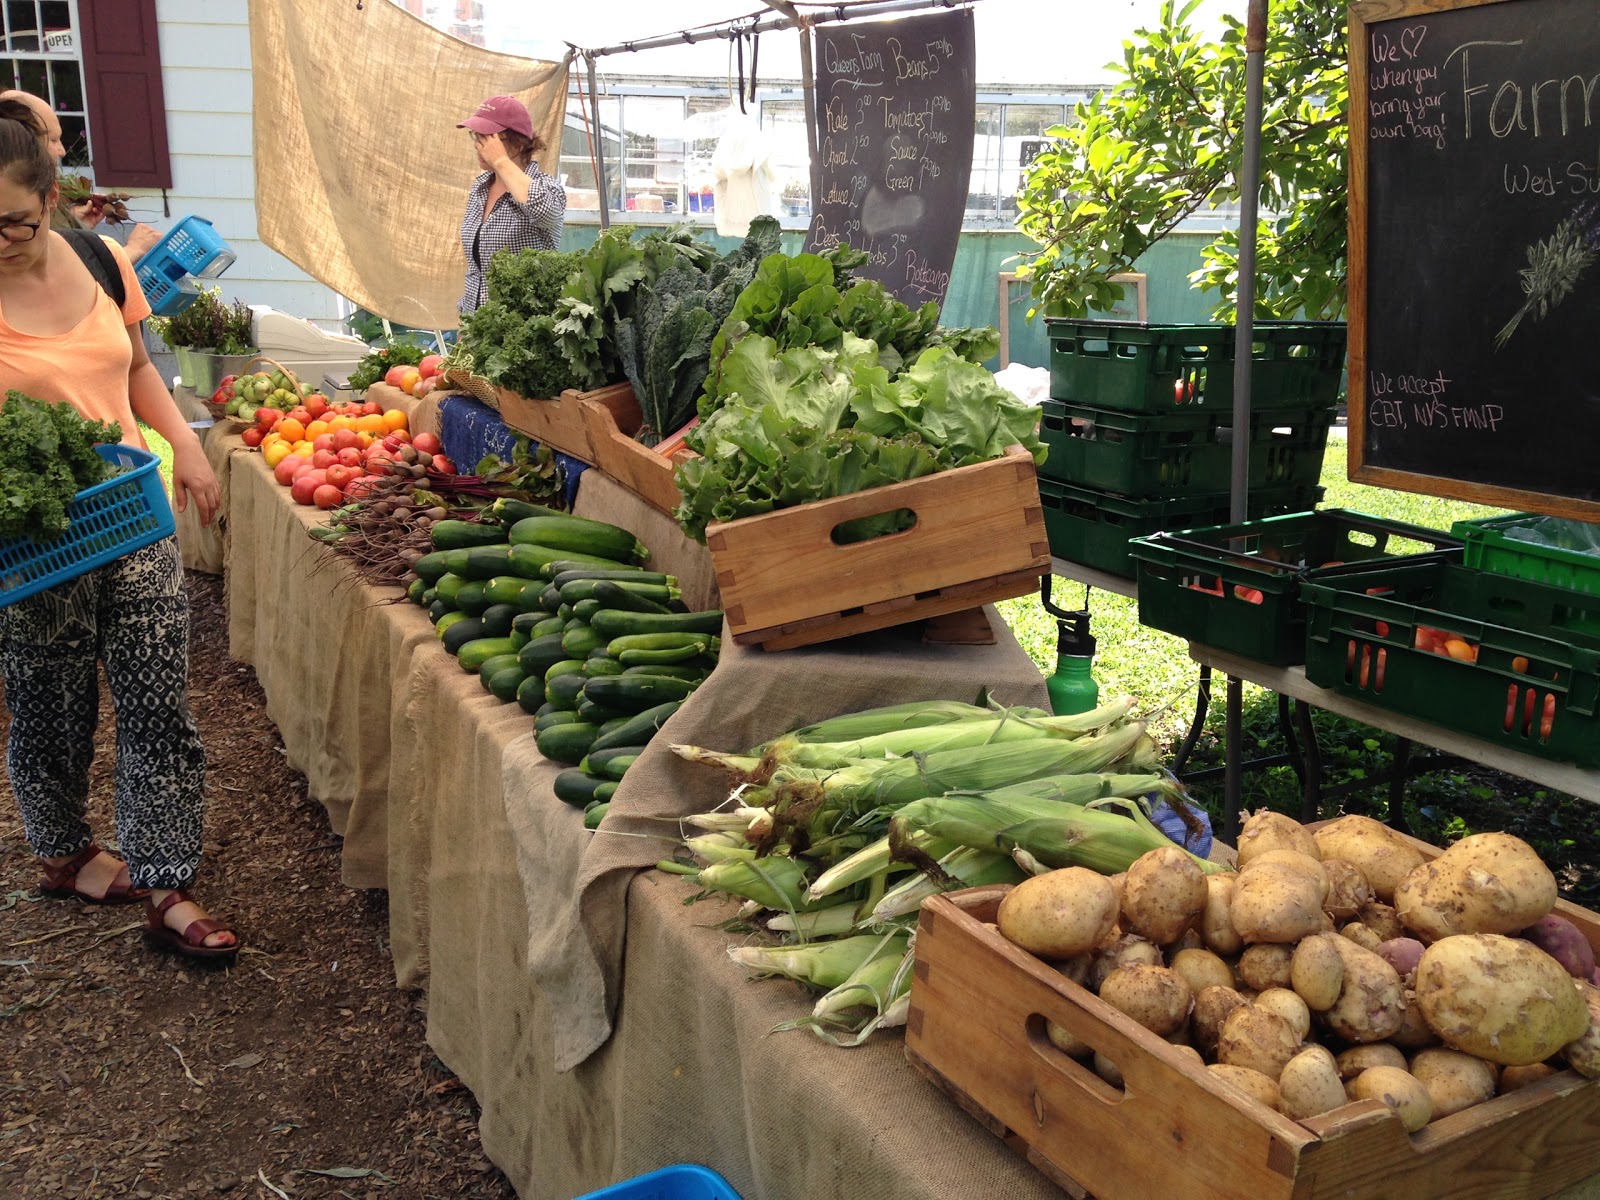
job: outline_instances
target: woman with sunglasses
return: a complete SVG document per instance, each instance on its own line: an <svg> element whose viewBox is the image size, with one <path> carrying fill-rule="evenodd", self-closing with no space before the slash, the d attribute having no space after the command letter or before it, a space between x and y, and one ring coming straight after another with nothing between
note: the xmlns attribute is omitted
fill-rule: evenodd
<svg viewBox="0 0 1600 1200"><path fill-rule="evenodd" d="M176 538L169 538L0 610L0 666L11 723L7 747L7 769L31 847L42 860L41 892L94 904L145 903L147 942L194 958L232 958L240 944L232 928L208 916L187 891L200 859L205 755L187 701L188 608ZM122 275L126 298L120 309L49 220L58 200L56 169L36 114L17 100L0 101L0 388L75 407L86 418L118 422L126 443L142 447L141 420L173 446L172 487L178 512L193 502L208 524L220 503L218 484L195 435L180 414L144 347L139 323L151 312L122 249L106 239ZM121 859L95 846L86 816L102 661L115 705L117 737L114 796Z"/></svg>

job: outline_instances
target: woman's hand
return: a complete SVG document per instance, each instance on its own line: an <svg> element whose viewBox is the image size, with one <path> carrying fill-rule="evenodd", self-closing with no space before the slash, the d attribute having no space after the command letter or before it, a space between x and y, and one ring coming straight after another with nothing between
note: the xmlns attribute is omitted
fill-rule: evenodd
<svg viewBox="0 0 1600 1200"><path fill-rule="evenodd" d="M502 160L509 160L509 155L499 134L483 134L477 140L477 149L484 162L491 168L495 168Z"/></svg>
<svg viewBox="0 0 1600 1200"><path fill-rule="evenodd" d="M126 242L125 250L130 260L135 262L156 245L163 236L161 232L146 224L140 223L135 225Z"/></svg>
<svg viewBox="0 0 1600 1200"><path fill-rule="evenodd" d="M209 526L220 506L220 487L210 464L197 440L190 446L173 446L172 479L176 511L181 514L185 511L189 500L193 499L198 508L202 526Z"/></svg>

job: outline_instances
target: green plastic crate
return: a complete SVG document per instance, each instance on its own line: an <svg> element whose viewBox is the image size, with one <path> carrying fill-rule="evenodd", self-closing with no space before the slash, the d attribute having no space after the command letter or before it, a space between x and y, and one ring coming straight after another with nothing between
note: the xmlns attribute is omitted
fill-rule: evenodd
<svg viewBox="0 0 1600 1200"><path fill-rule="evenodd" d="M1051 555L1124 578L1133 579L1136 567L1129 553L1129 540L1169 529L1185 529L1216 524L1228 517L1231 505L1227 493L1210 493L1165 499L1135 500L1042 478L1038 482ZM1323 488L1269 489L1249 495L1249 510L1252 516L1265 516L1313 508L1321 499Z"/></svg>
<svg viewBox="0 0 1600 1200"><path fill-rule="evenodd" d="M1133 498L1147 499L1228 491L1231 483L1233 443L1232 415L1207 408L1187 407L1160 414L1129 413L1045 400L1042 405L1041 438L1050 452L1039 472L1047 478ZM1314 485L1319 480L1329 430L1335 416L1332 409L1305 408L1251 413L1249 479L1251 489Z"/></svg>
<svg viewBox="0 0 1600 1200"><path fill-rule="evenodd" d="M1085 319L1046 318L1050 347L1051 397L1071 404L1158 414L1180 408L1202 408L1214 412L1232 411L1235 328L1216 324L1162 324ZM1257 322L1252 335L1251 411L1315 406L1330 407L1336 403L1343 371L1347 333L1343 322Z"/></svg>
<svg viewBox="0 0 1600 1200"><path fill-rule="evenodd" d="M1465 565L1494 573L1600 597L1600 556L1522 540L1508 535L1509 531L1547 519L1537 514L1515 514L1455 522L1451 532L1465 544ZM1589 632L1600 633L1599 622Z"/></svg>
<svg viewBox="0 0 1600 1200"><path fill-rule="evenodd" d="M1342 509L1328 509L1174 532L1163 532L1134 540L1128 548L1137 565L1140 622L1198 643L1270 665L1291 666L1306 661L1306 614L1298 592L1302 572L1325 564L1364 561L1460 548L1455 538L1441 532Z"/></svg>
<svg viewBox="0 0 1600 1200"><path fill-rule="evenodd" d="M1468 568L1439 555L1389 561L1366 568L1331 568L1306 572L1300 587L1308 622L1306 676L1311 683L1524 753L1589 768L1600 766L1600 636L1586 631L1600 599ZM1453 636L1466 652L1460 659L1418 648L1418 627Z"/></svg>

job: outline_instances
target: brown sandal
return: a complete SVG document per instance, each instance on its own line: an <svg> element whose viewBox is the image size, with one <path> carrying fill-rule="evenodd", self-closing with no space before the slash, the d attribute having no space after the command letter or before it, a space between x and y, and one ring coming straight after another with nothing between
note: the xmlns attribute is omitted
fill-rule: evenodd
<svg viewBox="0 0 1600 1200"><path fill-rule="evenodd" d="M96 897L77 889L77 878L82 869L105 851L92 842L66 862L61 864L41 863L44 878L38 889L44 896L59 899L75 899L85 904L100 905L121 905L145 901L151 895L147 889L131 887L131 880L123 883L120 878L128 873L129 867L124 863L103 895Z"/></svg>
<svg viewBox="0 0 1600 1200"><path fill-rule="evenodd" d="M200 959L234 958L240 947L236 931L225 922L208 917L194 920L180 933L165 924L164 913L176 903L196 901L186 890L179 889L172 892L158 905L147 899L145 903L146 927L143 931L144 940L151 948L168 950L184 956ZM207 946L204 939L211 934L221 932L235 934L234 944L226 946Z"/></svg>

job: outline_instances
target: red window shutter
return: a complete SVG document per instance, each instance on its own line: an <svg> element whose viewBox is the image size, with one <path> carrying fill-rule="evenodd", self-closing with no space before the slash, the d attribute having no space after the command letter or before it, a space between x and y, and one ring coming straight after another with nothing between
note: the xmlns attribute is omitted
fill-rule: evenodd
<svg viewBox="0 0 1600 1200"><path fill-rule="evenodd" d="M87 110L95 180L98 187L171 188L172 182L158 36L155 0L78 0Z"/></svg>

